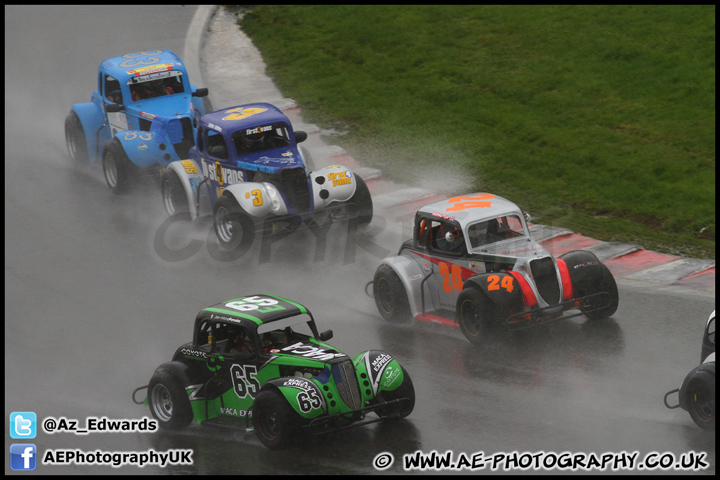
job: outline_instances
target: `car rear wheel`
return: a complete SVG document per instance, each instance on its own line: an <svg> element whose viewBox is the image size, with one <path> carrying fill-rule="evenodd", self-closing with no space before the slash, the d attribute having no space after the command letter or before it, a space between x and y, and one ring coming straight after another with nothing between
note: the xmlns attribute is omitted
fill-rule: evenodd
<svg viewBox="0 0 720 480"><path fill-rule="evenodd" d="M710 431L715 431L715 379L713 375L706 371L696 371L690 378L687 383L686 389L688 410L693 421L701 428Z"/></svg>
<svg viewBox="0 0 720 480"><path fill-rule="evenodd" d="M192 411L187 394L177 378L165 372L158 372L152 377L148 387L148 400L152 416L156 419L162 428L173 430L183 428L190 424L193 418Z"/></svg>
<svg viewBox="0 0 720 480"><path fill-rule="evenodd" d="M610 303L600 309L596 309L596 304L604 305L607 301L607 297L602 296L596 301L591 301L589 305L583 305L581 308L588 319L595 320L603 319L609 317L615 313L618 307L619 301L619 297L617 285L613 275L605 264L599 264L602 271L602 278L597 288L593 293L606 292L610 297Z"/></svg>
<svg viewBox="0 0 720 480"><path fill-rule="evenodd" d="M236 200L232 196L224 195L215 204L213 217L214 221L214 228L218 242L224 251L248 250L254 239L254 223L250 216L243 211Z"/></svg>
<svg viewBox="0 0 720 480"><path fill-rule="evenodd" d="M378 267L373 280L373 295L379 312L384 319L391 322L402 322L407 320L411 317L411 313L407 294L405 288L396 272L389 265L383 264Z"/></svg>
<svg viewBox="0 0 720 480"><path fill-rule="evenodd" d="M483 344L491 329L499 329L503 327L498 323L499 316L497 312L497 308L477 288L465 288L458 296L456 309L459 326L464 336L473 344Z"/></svg>
<svg viewBox="0 0 720 480"><path fill-rule="evenodd" d="M403 383L397 389L390 391L382 391L379 395L386 402L399 399L408 399L385 407L376 409L375 412L379 417L384 418L392 417L403 418L407 416L413 411L415 403L415 393L413 383L407 370L403 367Z"/></svg>
<svg viewBox="0 0 720 480"><path fill-rule="evenodd" d="M129 159L122 146L115 138L106 147L103 154L103 170L107 185L114 193L118 194L125 193L131 186L135 179L135 170L134 166Z"/></svg>
<svg viewBox="0 0 720 480"><path fill-rule="evenodd" d="M271 449L280 449L288 446L297 435L299 426L299 417L291 408L283 396L278 391L262 391L253 402L252 417L254 429L260 441L267 447Z"/></svg>
<svg viewBox="0 0 720 480"><path fill-rule="evenodd" d="M174 170L168 170L163 173L162 180L162 194L164 205L168 215L172 216L178 213L183 213L189 211L189 205L186 192L178 175Z"/></svg>
<svg viewBox="0 0 720 480"><path fill-rule="evenodd" d="M67 150L69 155L74 162L79 165L87 164L89 160L88 150L83 127L76 112L71 111L66 118L65 123L65 133Z"/></svg>

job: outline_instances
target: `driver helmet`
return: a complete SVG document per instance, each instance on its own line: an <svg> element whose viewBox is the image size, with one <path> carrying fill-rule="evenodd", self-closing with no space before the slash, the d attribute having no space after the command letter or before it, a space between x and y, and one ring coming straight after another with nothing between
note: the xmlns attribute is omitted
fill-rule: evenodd
<svg viewBox="0 0 720 480"><path fill-rule="evenodd" d="M235 327L228 327L228 338L229 346L228 351L233 350L242 353L252 352L252 348L251 344L244 331L236 329Z"/></svg>
<svg viewBox="0 0 720 480"><path fill-rule="evenodd" d="M440 237L447 249L453 249L458 247L462 245L463 239L461 234L458 228L450 224L442 223L440 226Z"/></svg>
<svg viewBox="0 0 720 480"><path fill-rule="evenodd" d="M245 145L250 151L254 151L260 149L264 142L265 138L265 133L261 132L256 133L248 134L241 136L242 140Z"/></svg>
<svg viewBox="0 0 720 480"><path fill-rule="evenodd" d="M141 84L141 89L144 94L148 97L153 97L163 95L165 94L165 90L163 86L163 80L154 80L156 81L145 82Z"/></svg>

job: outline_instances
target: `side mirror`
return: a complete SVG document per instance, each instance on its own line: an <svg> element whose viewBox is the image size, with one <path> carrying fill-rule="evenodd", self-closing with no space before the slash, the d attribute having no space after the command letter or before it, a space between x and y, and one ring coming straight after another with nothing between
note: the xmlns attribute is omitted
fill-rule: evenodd
<svg viewBox="0 0 720 480"><path fill-rule="evenodd" d="M124 110L124 106L120 104L113 103L109 103L105 105L105 111L108 113L115 113Z"/></svg>
<svg viewBox="0 0 720 480"><path fill-rule="evenodd" d="M300 143L306 141L308 136L306 132L304 131L294 131L296 143Z"/></svg>
<svg viewBox="0 0 720 480"><path fill-rule="evenodd" d="M333 336L333 331L330 329L320 333L318 339L321 341L325 341L329 340L334 337Z"/></svg>
<svg viewBox="0 0 720 480"><path fill-rule="evenodd" d="M207 96L209 92L208 89L209 88L204 87L203 88L199 88L194 92L192 94L193 97L203 97Z"/></svg>

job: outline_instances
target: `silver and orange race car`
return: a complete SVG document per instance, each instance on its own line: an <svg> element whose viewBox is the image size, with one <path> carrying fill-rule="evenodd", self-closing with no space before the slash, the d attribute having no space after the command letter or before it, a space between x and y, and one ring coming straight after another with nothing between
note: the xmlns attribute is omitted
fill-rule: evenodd
<svg viewBox="0 0 720 480"><path fill-rule="evenodd" d="M526 216L517 205L499 196L488 193L477 193L453 197L424 206L416 212L412 239L403 243L398 254L384 259L377 269L372 282L372 292L379 312L387 321L401 321L411 318L459 326L462 332L471 343L481 344L490 332L499 333L531 327L557 320L583 315L590 319L601 319L614 315L619 301L617 285L611 272L592 252L583 250L572 251L555 258L530 236Z"/></svg>

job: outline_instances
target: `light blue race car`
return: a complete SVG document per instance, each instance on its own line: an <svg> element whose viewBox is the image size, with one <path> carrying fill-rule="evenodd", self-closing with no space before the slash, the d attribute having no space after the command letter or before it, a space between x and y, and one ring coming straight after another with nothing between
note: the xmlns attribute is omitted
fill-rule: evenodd
<svg viewBox="0 0 720 480"><path fill-rule="evenodd" d="M207 98L208 90L191 84L183 61L170 50L149 50L110 58L99 64L98 87L92 94L90 102L74 104L65 120L65 134L69 156L79 164L91 163L101 159L106 183L116 193L125 192L141 175L158 173L172 161L187 158L189 150L194 144L195 132L199 117L212 109Z"/></svg>

